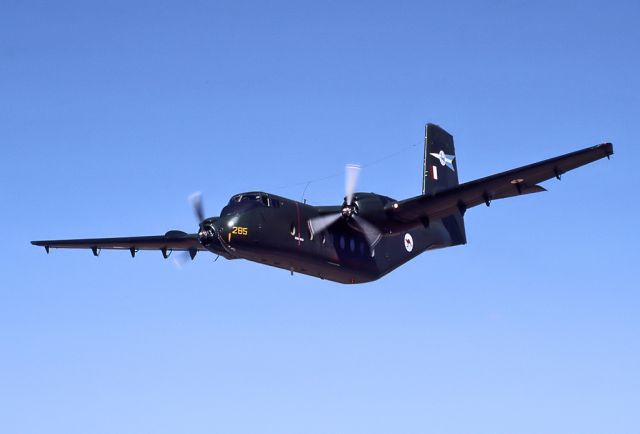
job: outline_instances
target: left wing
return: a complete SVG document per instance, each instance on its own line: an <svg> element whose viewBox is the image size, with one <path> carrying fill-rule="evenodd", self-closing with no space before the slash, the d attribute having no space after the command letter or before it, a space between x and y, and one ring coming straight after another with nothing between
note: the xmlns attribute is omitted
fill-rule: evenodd
<svg viewBox="0 0 640 434"><path fill-rule="evenodd" d="M488 206L492 200L545 191L538 183L555 177L559 179L564 173L613 154L613 147L611 143L606 143L557 157L462 184L447 190L442 191L432 195L423 195L390 204L386 208L388 216L393 220L404 223L447 216L458 210L464 213L466 209L484 203Z"/></svg>
<svg viewBox="0 0 640 434"><path fill-rule="evenodd" d="M165 258L173 251L188 251L193 258L198 251L203 251L208 250L199 242L197 234L188 234L184 232L175 230L167 232L165 235L155 236L85 239L55 240L31 241L33 245L44 247L48 253L51 248L62 248L91 249L96 257L102 249L106 249L129 250L133 258L138 250L160 250ZM222 248L220 254L226 256L226 252Z"/></svg>

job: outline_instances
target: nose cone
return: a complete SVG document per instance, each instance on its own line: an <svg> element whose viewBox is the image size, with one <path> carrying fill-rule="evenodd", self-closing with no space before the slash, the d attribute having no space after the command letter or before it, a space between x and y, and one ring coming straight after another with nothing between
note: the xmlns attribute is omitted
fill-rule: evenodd
<svg viewBox="0 0 640 434"><path fill-rule="evenodd" d="M231 234L234 228L238 226L239 215L236 213L231 213L221 217L218 221L216 227L217 231L225 240L228 238L228 234Z"/></svg>
<svg viewBox="0 0 640 434"><path fill-rule="evenodd" d="M259 204L255 202L245 202L247 203L232 204L224 208L218 221L216 228L221 242L228 248L234 249L252 246L259 242L262 227L261 222L262 222Z"/></svg>

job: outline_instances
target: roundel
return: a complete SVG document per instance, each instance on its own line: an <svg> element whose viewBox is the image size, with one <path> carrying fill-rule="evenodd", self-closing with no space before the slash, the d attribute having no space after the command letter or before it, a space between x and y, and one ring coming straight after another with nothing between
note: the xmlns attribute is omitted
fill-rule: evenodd
<svg viewBox="0 0 640 434"><path fill-rule="evenodd" d="M407 233L406 233L404 237L404 246L407 251L410 252L412 251L414 246L413 241L411 234Z"/></svg>

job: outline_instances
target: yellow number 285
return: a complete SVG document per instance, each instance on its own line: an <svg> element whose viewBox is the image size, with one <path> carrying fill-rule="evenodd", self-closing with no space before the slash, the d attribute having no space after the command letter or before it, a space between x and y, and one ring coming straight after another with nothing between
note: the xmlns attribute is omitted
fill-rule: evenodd
<svg viewBox="0 0 640 434"><path fill-rule="evenodd" d="M248 235L248 228L246 227L235 227L235 225L232 229L232 234L246 236Z"/></svg>

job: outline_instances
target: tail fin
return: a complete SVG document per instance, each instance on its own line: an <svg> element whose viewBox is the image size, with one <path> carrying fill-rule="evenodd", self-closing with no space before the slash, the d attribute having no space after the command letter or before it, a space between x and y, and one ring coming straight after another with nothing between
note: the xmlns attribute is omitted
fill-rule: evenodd
<svg viewBox="0 0 640 434"><path fill-rule="evenodd" d="M424 173L422 194L433 194L454 187L458 185L458 180L457 165L453 137L446 131L440 127L434 124L428 123L425 127L424 157L423 164Z"/></svg>

